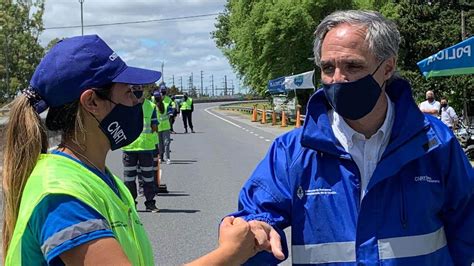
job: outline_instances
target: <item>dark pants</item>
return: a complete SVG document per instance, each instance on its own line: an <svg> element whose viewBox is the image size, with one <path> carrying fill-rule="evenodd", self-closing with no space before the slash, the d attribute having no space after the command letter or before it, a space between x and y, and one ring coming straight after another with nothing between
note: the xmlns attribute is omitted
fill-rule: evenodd
<svg viewBox="0 0 474 266"><path fill-rule="evenodd" d="M193 130L192 115L192 111L190 110L182 110L182 117L185 130L187 131L188 125L189 124L190 129Z"/></svg>
<svg viewBox="0 0 474 266"><path fill-rule="evenodd" d="M170 116L169 119L171 128L170 129L171 132L174 132L173 125L175 121L175 116L173 115L174 116Z"/></svg>
<svg viewBox="0 0 474 266"><path fill-rule="evenodd" d="M153 153L152 151L145 151L141 152L123 152L124 178L124 182L127 187L132 195L135 201L137 197L137 185L136 180L141 178L143 181L143 187L145 199L145 205L147 206L155 203L154 197L156 193L155 190L155 183L156 181L154 168Z"/></svg>

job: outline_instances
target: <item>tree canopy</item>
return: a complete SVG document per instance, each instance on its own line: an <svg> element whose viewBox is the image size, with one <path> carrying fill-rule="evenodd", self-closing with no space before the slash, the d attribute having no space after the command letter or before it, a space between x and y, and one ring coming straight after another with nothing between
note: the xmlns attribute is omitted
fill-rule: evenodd
<svg viewBox="0 0 474 266"><path fill-rule="evenodd" d="M39 43L39 36L43 29L42 17L44 9L44 0L33 1L29 0L0 0L0 102L3 103L12 99L20 89L26 88L33 72L43 55L44 50Z"/></svg>
<svg viewBox="0 0 474 266"><path fill-rule="evenodd" d="M418 100L423 99L426 89L434 89L438 95L448 97L451 104L459 109L462 99L462 88L472 89L474 85L472 76L461 76L425 79L415 63L439 51L461 41L461 10L466 3L458 1L368 0L297 0L293 1L287 0L228 0L224 12L217 18L216 29L212 34L217 45L222 51L238 74L243 77L244 84L260 94L265 94L268 80L283 76L300 73L315 68L314 63L307 58L313 58L313 33L316 27L323 18L335 10L354 9L365 9L378 11L396 22L402 37L399 56L398 67L402 76L410 81L413 87L414 95ZM474 11L466 11L466 36L474 35Z"/></svg>

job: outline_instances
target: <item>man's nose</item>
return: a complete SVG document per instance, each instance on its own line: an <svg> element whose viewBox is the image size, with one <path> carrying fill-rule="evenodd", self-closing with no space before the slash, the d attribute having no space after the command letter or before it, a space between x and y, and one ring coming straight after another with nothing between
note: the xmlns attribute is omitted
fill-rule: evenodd
<svg viewBox="0 0 474 266"><path fill-rule="evenodd" d="M347 82L347 78L345 74L342 72L340 68L336 68L334 72L334 74L332 78L332 82L335 83Z"/></svg>

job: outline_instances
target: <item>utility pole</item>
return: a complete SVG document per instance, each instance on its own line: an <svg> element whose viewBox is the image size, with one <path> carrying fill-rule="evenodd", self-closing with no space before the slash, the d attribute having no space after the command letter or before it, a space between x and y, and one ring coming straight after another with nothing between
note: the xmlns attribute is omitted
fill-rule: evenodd
<svg viewBox="0 0 474 266"><path fill-rule="evenodd" d="M79 1L81 8L81 32L82 36L84 35L83 20L83 6L84 0L79 0Z"/></svg>
<svg viewBox="0 0 474 266"><path fill-rule="evenodd" d="M227 96L227 77L225 74L224 83L224 96Z"/></svg>
<svg viewBox="0 0 474 266"><path fill-rule="evenodd" d="M180 88L181 92L185 91L183 89L183 83L182 76L180 76Z"/></svg>
<svg viewBox="0 0 474 266"><path fill-rule="evenodd" d="M214 97L215 96L214 87L214 82L213 75L211 75L211 82L212 86L211 84L212 88L212 96Z"/></svg>
<svg viewBox="0 0 474 266"><path fill-rule="evenodd" d="M200 74L201 89L200 87L201 90L201 94L200 92L201 96L201 98L204 92L203 89L203 72L201 69Z"/></svg>
<svg viewBox="0 0 474 266"><path fill-rule="evenodd" d="M194 91L193 76L193 72L191 72L191 80L190 78L191 84L191 91Z"/></svg>
<svg viewBox="0 0 474 266"><path fill-rule="evenodd" d="M175 86L175 82L174 73L172 76L172 85Z"/></svg>
<svg viewBox="0 0 474 266"><path fill-rule="evenodd" d="M164 61L162 61L161 66L161 78L163 84L165 80L164 79Z"/></svg>

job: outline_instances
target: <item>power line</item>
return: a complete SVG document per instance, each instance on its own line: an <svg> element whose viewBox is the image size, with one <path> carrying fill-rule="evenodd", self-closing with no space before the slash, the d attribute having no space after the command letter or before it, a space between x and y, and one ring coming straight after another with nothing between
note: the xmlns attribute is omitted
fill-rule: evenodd
<svg viewBox="0 0 474 266"><path fill-rule="evenodd" d="M133 21L123 22L107 23L97 24L85 25L83 26L84 28L89 27L99 27L108 26L121 25L134 24L138 24L154 22L165 22L190 19L197 18L207 17L219 15L221 13L212 13L208 14L205 14L189 16L177 17L166 18L160 19L155 19L145 20ZM71 26L63 26L49 27L43 29L45 30L60 29L81 28L81 25L75 25Z"/></svg>

